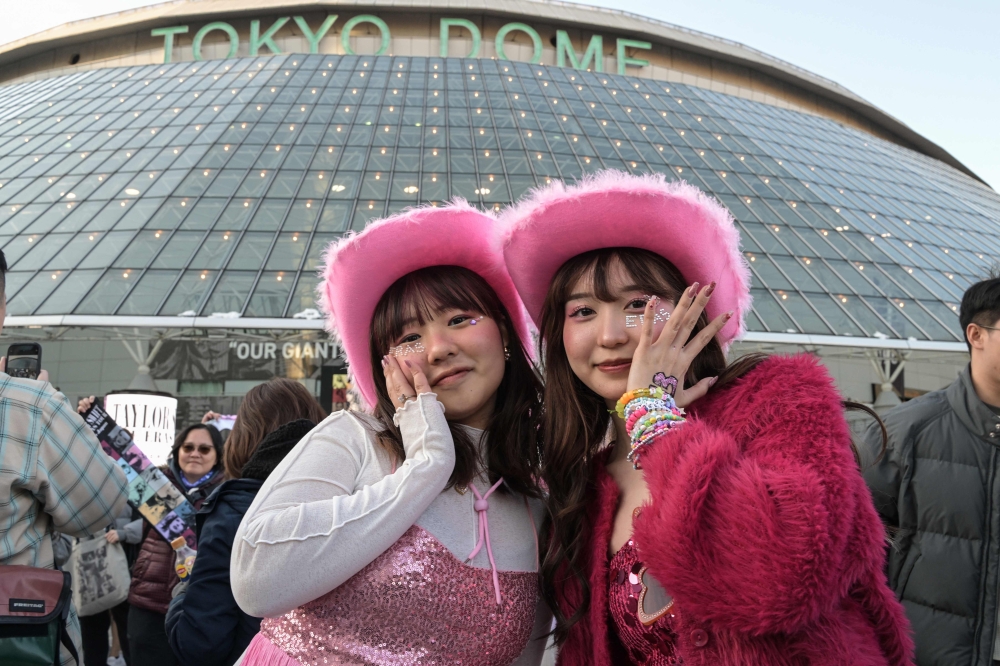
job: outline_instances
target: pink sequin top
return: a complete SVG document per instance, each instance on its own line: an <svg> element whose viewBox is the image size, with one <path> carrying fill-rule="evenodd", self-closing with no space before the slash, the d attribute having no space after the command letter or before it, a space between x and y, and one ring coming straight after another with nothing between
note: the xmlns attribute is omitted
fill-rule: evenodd
<svg viewBox="0 0 1000 666"><path fill-rule="evenodd" d="M629 540L611 559L609 565L609 609L613 627L620 643L627 654L630 663L636 666L674 666L683 662L675 652L676 636L672 628L672 608L647 626L643 621L649 622L659 609L650 608L648 600L644 607L652 616L644 616L646 612L640 612L640 599L643 595L643 575L644 567L638 557L638 552L633 540Z"/></svg>
<svg viewBox="0 0 1000 666"><path fill-rule="evenodd" d="M303 665L362 665L461 664L480 666L506 666L518 658L532 634L537 596L537 574L533 572L496 571L464 565L430 533L415 524L392 546L354 576L331 592L278 618L263 620L260 631L274 646ZM498 606L493 575L497 575L503 600Z"/></svg>

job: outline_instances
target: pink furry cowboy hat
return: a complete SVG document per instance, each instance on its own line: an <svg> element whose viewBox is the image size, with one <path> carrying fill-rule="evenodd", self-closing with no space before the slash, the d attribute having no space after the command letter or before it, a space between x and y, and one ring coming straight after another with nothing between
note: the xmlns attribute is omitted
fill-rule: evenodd
<svg viewBox="0 0 1000 666"><path fill-rule="evenodd" d="M540 321L544 299L557 270L572 257L591 250L613 247L635 247L655 252L673 263L689 283L697 281L704 285L716 280L717 287L707 309L710 319L730 310L735 314L717 336L724 349L745 331L745 316L750 307L750 271L740 249L740 237L730 213L712 198L685 182L667 182L662 174L635 176L623 172L607 170L596 173L569 187L560 181L535 190L502 216L508 232L504 252L508 270L529 313L537 325Z"/></svg>
<svg viewBox="0 0 1000 666"><path fill-rule="evenodd" d="M495 216L477 210L461 199L446 206L413 208L371 224L360 233L347 235L330 245L325 252L323 279L318 288L320 304L327 316L327 328L343 348L354 382L367 408L374 406L376 398L369 348L370 326L377 303L391 285L406 274L425 267L448 265L464 267L478 274L492 287L510 315L516 333L527 350L532 350L532 343L523 306L506 269L500 247L501 240Z"/></svg>

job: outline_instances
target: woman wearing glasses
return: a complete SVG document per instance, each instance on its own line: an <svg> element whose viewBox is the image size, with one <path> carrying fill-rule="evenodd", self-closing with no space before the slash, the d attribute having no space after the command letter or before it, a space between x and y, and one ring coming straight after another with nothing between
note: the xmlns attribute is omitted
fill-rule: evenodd
<svg viewBox="0 0 1000 666"><path fill-rule="evenodd" d="M177 662L168 642L164 625L173 590L178 581L174 568L174 553L170 544L144 520L144 536L139 554L133 567L129 601L128 637L131 655L143 655L143 663L152 666L174 666ZM185 495L196 509L224 479L222 437L214 425L196 424L183 429L176 439L164 473Z"/></svg>

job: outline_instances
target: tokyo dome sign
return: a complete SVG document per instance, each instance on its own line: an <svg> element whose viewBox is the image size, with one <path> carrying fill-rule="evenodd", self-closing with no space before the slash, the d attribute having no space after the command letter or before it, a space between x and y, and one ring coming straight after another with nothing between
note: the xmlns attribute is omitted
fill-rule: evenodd
<svg viewBox="0 0 1000 666"><path fill-rule="evenodd" d="M268 26L262 26L260 20L251 20L249 35L245 37L249 56L256 56L262 53L282 54L275 40L278 31L291 21L298 27L309 46L309 53L321 53L321 42L334 27L339 15L328 15L320 26L311 26L302 16L280 17ZM557 66L604 72L604 38L600 35L593 35L583 55L577 53L566 30L557 30L555 40ZM389 54L392 37L388 24L376 15L354 15L339 28L341 45L344 54L355 55L350 42L351 30L363 24L373 25L380 35L380 46L373 55ZM440 23L440 57L448 57L451 29L467 31L471 37L471 50L462 57L480 58L482 35L478 26L470 20L459 18L441 18ZM202 46L206 36L214 32L222 33L229 41L228 59L235 57L244 41L232 24L222 21L214 21L203 26L195 32L191 44L193 58L197 61L203 60ZM531 64L540 64L543 51L543 39L536 30L525 23L511 22L502 26L495 34L494 44L497 57L502 60L508 60L505 50L505 39L513 33L522 33L530 38L533 46ZM635 51L652 49L650 42L621 38L616 38L616 55L617 73L625 75L627 66L643 67L649 64L647 60L634 57ZM189 25L152 29L151 36L164 38L164 63L172 63L176 36L189 33Z"/></svg>

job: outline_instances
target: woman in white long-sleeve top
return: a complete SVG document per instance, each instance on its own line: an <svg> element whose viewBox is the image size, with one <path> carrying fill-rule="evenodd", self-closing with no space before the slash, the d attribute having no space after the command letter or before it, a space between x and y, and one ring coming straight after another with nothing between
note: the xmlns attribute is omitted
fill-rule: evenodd
<svg viewBox="0 0 1000 666"><path fill-rule="evenodd" d="M357 390L370 413L336 412L311 431L272 472L240 525L232 555L232 582L235 599L248 614L267 617L243 659L242 665L463 663L496 665L540 663L551 615L538 596L536 529L544 516L536 484L541 386L530 357L531 341L523 308L504 266L492 217L461 202L446 207L415 209L372 225L330 247L321 297L333 334L339 335Z"/></svg>

